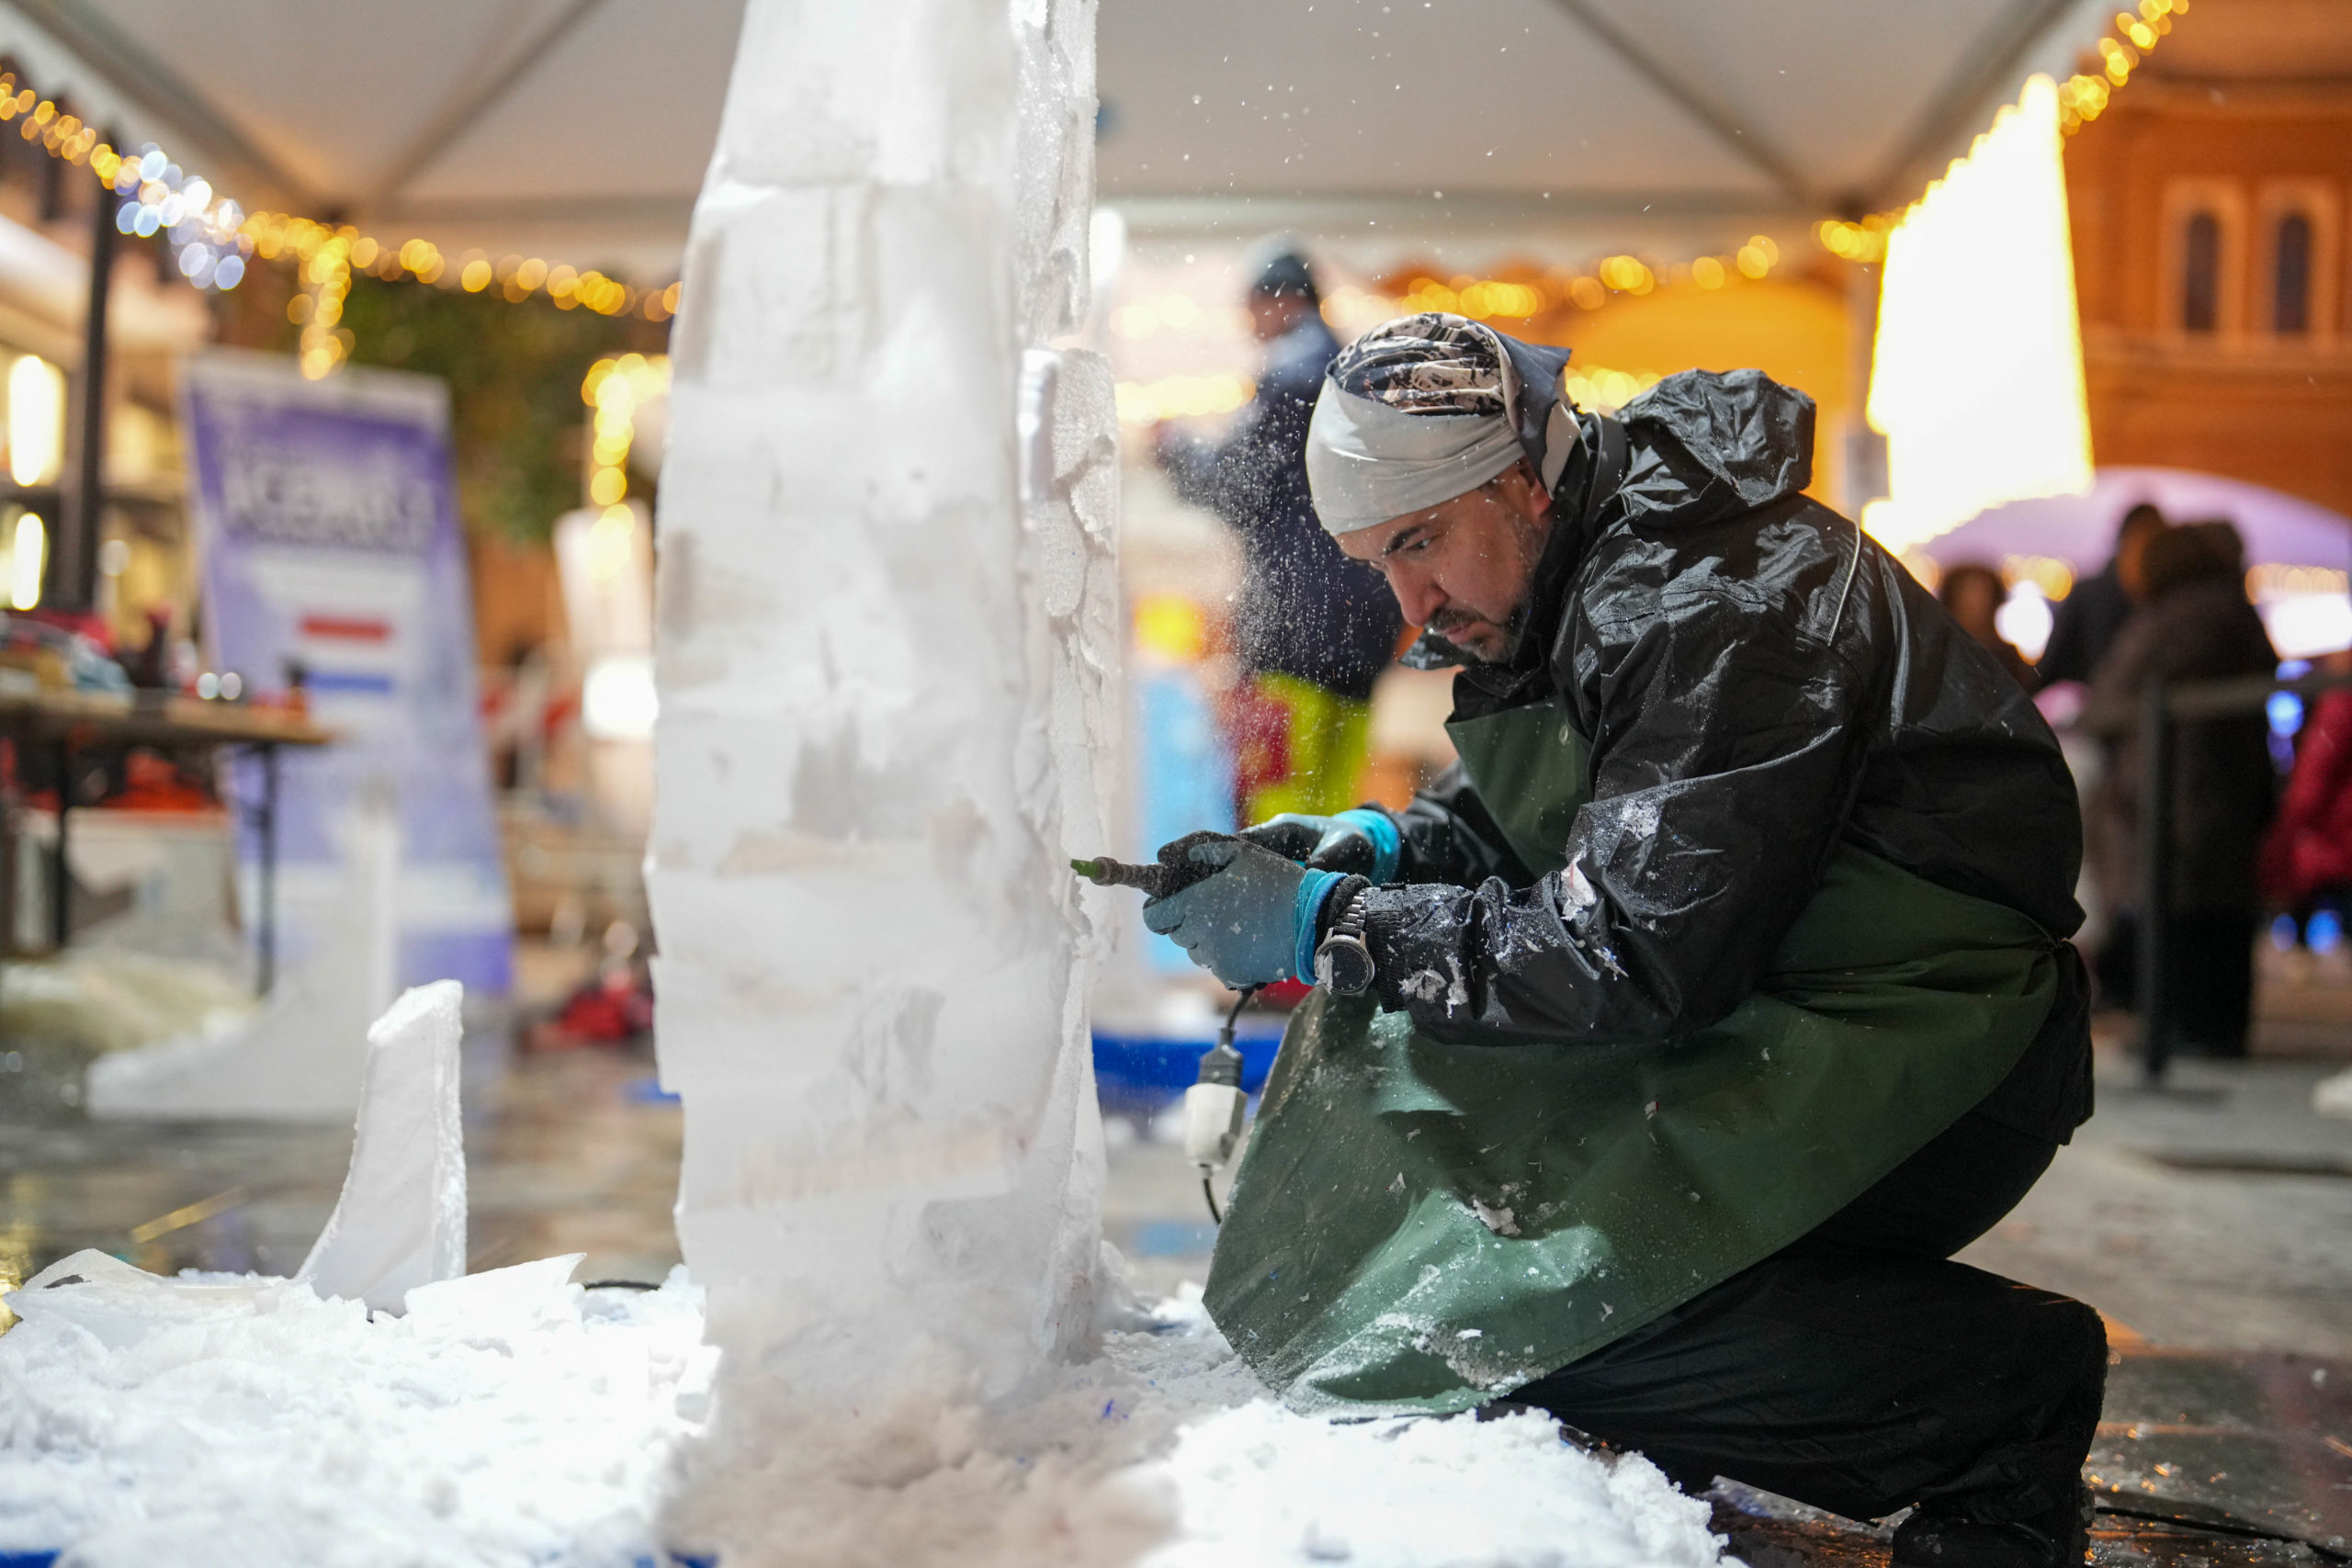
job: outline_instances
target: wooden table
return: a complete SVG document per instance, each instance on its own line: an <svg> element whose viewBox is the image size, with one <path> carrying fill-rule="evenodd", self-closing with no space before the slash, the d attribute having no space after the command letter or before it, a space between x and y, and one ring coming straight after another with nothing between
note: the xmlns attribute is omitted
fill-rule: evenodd
<svg viewBox="0 0 2352 1568"><path fill-rule="evenodd" d="M22 747L47 746L54 758L58 784L57 836L53 852L53 941L61 951L71 938L71 878L67 859L72 809L72 764L75 755L142 747L170 751L220 745L253 749L262 761L263 790L250 818L260 838L260 888L255 927L259 989L266 995L274 983L276 960L275 879L279 750L286 746L315 747L331 743L337 735L287 709L255 707L156 692L121 694L41 688L0 691L0 736Z"/></svg>

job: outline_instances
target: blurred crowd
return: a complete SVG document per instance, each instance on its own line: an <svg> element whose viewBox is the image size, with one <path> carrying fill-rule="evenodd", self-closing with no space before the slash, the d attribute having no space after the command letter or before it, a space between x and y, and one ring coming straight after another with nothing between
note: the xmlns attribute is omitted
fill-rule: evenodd
<svg viewBox="0 0 2352 1568"><path fill-rule="evenodd" d="M2097 745L2097 766L2084 795L2088 892L2104 918L2093 964L2105 1004L2138 1008L2151 850L2161 850L2168 873L2159 898L2165 981L2161 998L2170 1053L2240 1056L2247 1050L2256 938L2267 919L2285 941L2334 942L2352 871L2352 690L2325 691L2308 705L2252 692L2221 714L2178 720L2170 741L2164 838L2152 839L2147 713L2152 692L2187 682L2276 677L2282 663L2247 592L2244 540L2229 522L2174 522L2144 503L2121 518L2111 559L2059 602L2040 661L2029 661L1996 623L2008 590L1998 571L1979 563L1947 567L1938 591L1946 609L2060 720ZM2326 658L2322 668L2352 672L2352 654Z"/></svg>

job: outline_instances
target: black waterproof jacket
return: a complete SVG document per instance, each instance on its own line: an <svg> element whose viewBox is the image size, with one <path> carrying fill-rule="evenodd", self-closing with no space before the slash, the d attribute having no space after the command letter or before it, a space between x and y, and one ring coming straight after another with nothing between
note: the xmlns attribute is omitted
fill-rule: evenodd
<svg viewBox="0 0 2352 1568"><path fill-rule="evenodd" d="M1220 443L1171 440L1160 457L1181 499L1215 511L1238 534L1245 562L1235 630L1241 660L1248 670L1292 675L1359 701L1368 698L1376 677L1388 664L1403 626L1396 601L1375 570L1349 560L1320 525L1311 503L1304 456L1313 408L1338 345L1319 316L1311 314L1272 345L1251 401Z"/></svg>
<svg viewBox="0 0 2352 1568"><path fill-rule="evenodd" d="M1473 718L1560 694L1590 750L1592 801L1576 818L1565 872L1537 877L1520 863L1455 768L1400 815L1403 881L1369 896L1366 926L1382 1006L1410 1011L1426 1032L1464 1043L1673 1039L1724 1017L1752 991L1842 840L1947 887L2008 905L2064 938L2082 920L2073 897L2082 846L2076 794L2054 738L2024 692L1904 569L1849 521L1806 497L1815 417L1812 400L1754 372L1676 374L1623 411L1621 436L1590 415L1555 492L1555 527L1538 568L1528 632L1510 665L1467 666L1455 680L1455 718ZM1565 885L1577 872L1599 897L1589 903ZM1462 984L1406 986L1430 971ZM2066 1109L2051 1124L2053 1136L2083 1112Z"/></svg>

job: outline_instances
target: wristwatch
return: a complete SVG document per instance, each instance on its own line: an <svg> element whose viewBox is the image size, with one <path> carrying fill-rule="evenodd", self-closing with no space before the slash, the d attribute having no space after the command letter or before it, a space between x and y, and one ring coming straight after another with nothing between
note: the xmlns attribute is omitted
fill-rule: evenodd
<svg viewBox="0 0 2352 1568"><path fill-rule="evenodd" d="M1372 885L1366 878L1357 875L1349 877L1330 894L1331 923L1315 953L1315 983L1337 995L1354 996L1367 989L1375 975L1375 964L1363 938L1363 900Z"/></svg>

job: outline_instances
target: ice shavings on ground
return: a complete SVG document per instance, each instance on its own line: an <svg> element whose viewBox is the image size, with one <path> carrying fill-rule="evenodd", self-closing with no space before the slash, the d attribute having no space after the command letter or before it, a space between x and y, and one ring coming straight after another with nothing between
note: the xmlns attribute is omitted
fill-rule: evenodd
<svg viewBox="0 0 2352 1568"><path fill-rule="evenodd" d="M370 1318L360 1303L318 1298L306 1285L279 1280L130 1282L110 1278L10 1296L25 1321L0 1337L0 1554L71 1548L74 1568L233 1562L246 1568L630 1562L651 1550L653 1517L675 1446L697 1430L713 1354L701 1347L701 1294L677 1272L655 1292L587 1292L566 1282L576 1255L446 1281L411 1292L405 1316Z"/></svg>
<svg viewBox="0 0 2352 1568"><path fill-rule="evenodd" d="M73 1568L235 1562L243 1568L504 1564L582 1568L715 1559L725 1568L1272 1568L1344 1562L1366 1568L1712 1568L1721 1554L1703 1504L1681 1495L1645 1461L1586 1456L1540 1416L1336 1424L1290 1414L1272 1403L1205 1319L1197 1294L1126 1314L1093 1359L1045 1371L1016 1397L987 1407L962 1396L945 1355L914 1348L897 1370L901 1394L865 1409L810 1409L786 1392L713 1412L711 1441L701 1441L710 1373L699 1292L677 1274L658 1292L585 1292L565 1281L575 1258L556 1258L418 1289L399 1318L258 1276L162 1281L87 1253L85 1283L16 1294L26 1321L0 1338L0 1553L68 1548Z"/></svg>
<svg viewBox="0 0 2352 1568"><path fill-rule="evenodd" d="M1601 1565L1706 1568L1718 1561L1721 1543L1708 1533L1709 1506L1680 1493L1653 1465L1637 1457L1601 1461L1564 1444L1554 1421L1530 1411L1483 1423L1465 1417L1340 1425L1291 1415L1265 1401L1219 1414L1184 1430L1162 1470L1183 1498L1180 1538L1147 1559L1150 1568L1252 1568L1343 1562L1363 1568L1426 1568L1432 1564L1527 1568L1597 1568Z"/></svg>
<svg viewBox="0 0 2352 1568"><path fill-rule="evenodd" d="M1190 1291L1105 1337L1098 1359L1044 1374L1020 1399L991 1412L956 1398L951 1382L842 1418L796 1420L782 1391L752 1402L740 1427L721 1404L711 1446L688 1455L689 1482L669 1521L673 1549L714 1553L725 1568L877 1568L954 1563L958 1568L1280 1568L1344 1562L1364 1568L1713 1568L1724 1544L1708 1530L1709 1506L1679 1492L1645 1460L1593 1457L1566 1445L1543 1416L1335 1423L1285 1412L1233 1356ZM904 1386L919 1390L925 1371L919 1359Z"/></svg>

